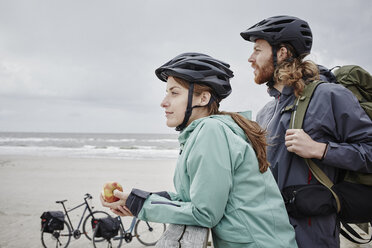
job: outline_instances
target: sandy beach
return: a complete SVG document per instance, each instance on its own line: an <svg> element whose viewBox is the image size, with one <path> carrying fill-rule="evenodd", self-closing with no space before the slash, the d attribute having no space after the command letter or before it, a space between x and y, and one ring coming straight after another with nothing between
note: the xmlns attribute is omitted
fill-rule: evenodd
<svg viewBox="0 0 372 248"><path fill-rule="evenodd" d="M40 239L40 215L47 210L62 210L61 206L54 201L67 199L66 206L71 208L83 202L83 197L86 192L93 195L92 203L96 210L104 209L100 206L98 197L102 186L106 181L117 181L122 183L125 191L135 187L150 191L173 190L173 185L172 181L174 168L176 161L172 159L158 160L133 160L111 159L94 159L29 156L0 156L0 186L2 190L0 197L0 222L3 226L0 232L0 248L22 248L27 247L31 248L42 247ZM79 240L72 239L69 247L91 247L90 243L83 235ZM366 248L372 245L355 245L342 240L342 248L361 247ZM130 243L121 247L133 247L137 248L144 247L135 239ZM78 209L70 213L74 223L81 213L82 209Z"/></svg>
<svg viewBox="0 0 372 248"><path fill-rule="evenodd" d="M62 210L62 206L54 201L67 199L66 205L71 208L83 202L83 197L86 192L93 195L92 203L96 210L102 209L98 197L103 184L107 181L121 181L125 191L135 187L150 191L173 190L172 182L175 160L129 160L107 159L90 159L18 156L0 156L0 186L2 190L0 197L0 221L3 225L0 232L0 248L31 248L42 247L40 239L40 215L47 210ZM90 243L83 235L79 240L72 239L69 247L91 247ZM71 217L75 219L76 223L84 208L80 208L71 212ZM135 238L131 243L123 245L123 247L143 247Z"/></svg>

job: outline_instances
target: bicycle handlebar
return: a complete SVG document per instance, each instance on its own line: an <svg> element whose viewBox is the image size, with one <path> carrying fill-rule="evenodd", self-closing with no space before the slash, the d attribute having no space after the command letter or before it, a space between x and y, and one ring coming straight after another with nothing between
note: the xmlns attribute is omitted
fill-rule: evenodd
<svg viewBox="0 0 372 248"><path fill-rule="evenodd" d="M87 194L86 192L84 200L85 199L92 199L93 198L88 192Z"/></svg>

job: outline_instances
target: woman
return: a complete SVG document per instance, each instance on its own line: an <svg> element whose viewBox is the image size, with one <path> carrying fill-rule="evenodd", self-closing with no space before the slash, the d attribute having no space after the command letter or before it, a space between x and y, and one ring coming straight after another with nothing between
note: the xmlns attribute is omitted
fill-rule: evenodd
<svg viewBox="0 0 372 248"><path fill-rule="evenodd" d="M166 95L161 104L165 110L168 126L180 131L179 140L181 149L174 176L174 185L177 193L165 192L151 193L133 189L129 195L116 190L114 194L122 200L114 203L106 203L101 196L103 206L112 208L113 212L122 216L133 214L142 220L157 222L201 226L211 228L214 246L218 248L239 247L296 247L293 228L289 223L287 214L281 196L271 172L267 169L265 133L256 123L248 120L236 113L218 112L219 102L231 93L230 79L234 76L228 64L201 53L185 53L176 57L159 68L155 72L159 79L167 82Z"/></svg>

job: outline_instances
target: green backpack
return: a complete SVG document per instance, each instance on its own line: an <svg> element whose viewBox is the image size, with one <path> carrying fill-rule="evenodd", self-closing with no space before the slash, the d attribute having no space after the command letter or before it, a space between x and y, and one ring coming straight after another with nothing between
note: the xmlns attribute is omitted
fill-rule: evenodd
<svg viewBox="0 0 372 248"><path fill-rule="evenodd" d="M359 66L351 65L346 65L348 66L343 66L338 69L334 73L338 82L342 85L349 89L357 98L361 106L372 120L372 78L370 74Z"/></svg>
<svg viewBox="0 0 372 248"><path fill-rule="evenodd" d="M371 198L372 192L372 174L352 171L347 170L343 179L341 182L334 184L322 170L310 159L305 159L310 170L319 182L330 190L335 199L339 218L348 231L358 238L362 239L346 223L363 223L372 221L372 202ZM338 68L334 73L336 77L336 81L351 91L357 98L361 106L372 120L372 76L366 71L360 67L355 65L346 65ZM308 106L314 91L319 84L327 82L319 81L314 81L306 86L301 95L295 100L294 105L286 107L292 110L290 124L290 128L301 129ZM348 239L356 243L360 243L349 236ZM349 235L342 230L340 231L344 236Z"/></svg>

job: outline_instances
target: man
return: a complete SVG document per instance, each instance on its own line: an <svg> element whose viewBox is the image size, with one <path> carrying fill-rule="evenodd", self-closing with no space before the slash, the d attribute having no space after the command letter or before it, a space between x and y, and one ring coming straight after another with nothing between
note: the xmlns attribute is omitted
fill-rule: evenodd
<svg viewBox="0 0 372 248"><path fill-rule="evenodd" d="M288 186L310 184L320 184L313 176L305 162L304 158L310 158L335 182L340 176L342 169L348 169L363 172L372 172L372 123L352 93L340 85L329 83L320 84L316 89L308 107L303 124L303 129L288 129L291 113L286 107L292 105L296 97L300 95L305 85L319 79L331 81L324 76L319 74L318 66L310 61L305 61L304 57L310 53L312 45L312 33L308 23L298 18L289 16L275 16L261 21L240 34L243 38L254 43L254 51L248 60L254 69L255 80L256 84L267 84L269 95L276 98L265 105L259 112L257 116L257 122L268 131L268 160L271 165L272 172L281 191ZM296 239L300 248L340 247L339 232L340 225L336 218L336 212L329 214L310 217L298 217L290 216L290 221L296 232Z"/></svg>

